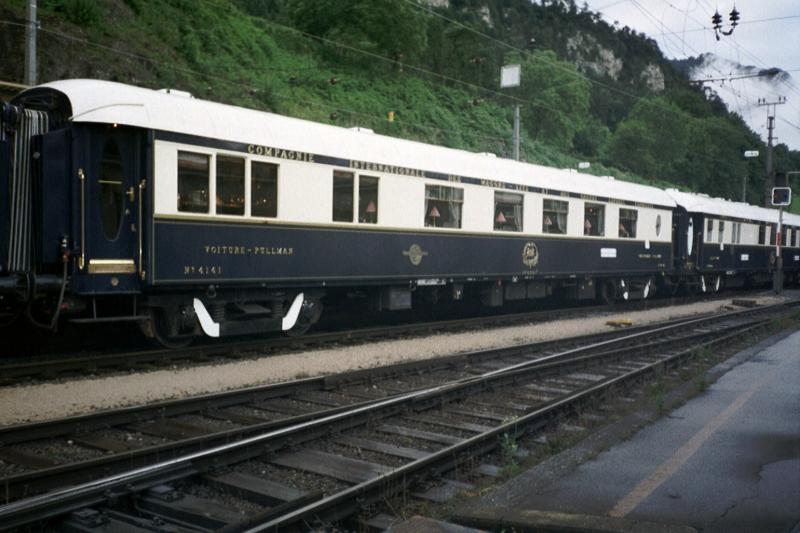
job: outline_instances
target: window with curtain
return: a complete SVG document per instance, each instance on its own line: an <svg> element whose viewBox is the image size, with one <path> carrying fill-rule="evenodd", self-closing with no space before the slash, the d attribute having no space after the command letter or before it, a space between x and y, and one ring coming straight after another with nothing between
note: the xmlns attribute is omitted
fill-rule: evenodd
<svg viewBox="0 0 800 533"><path fill-rule="evenodd" d="M638 212L632 209L620 209L619 214L619 238L635 238L636 236Z"/></svg>
<svg viewBox="0 0 800 533"><path fill-rule="evenodd" d="M461 224L463 200L463 189L443 186L426 185L425 208L425 227L461 228Z"/></svg>
<svg viewBox="0 0 800 533"><path fill-rule="evenodd" d="M567 234L568 207L570 205L565 201L544 199L543 204L543 232L554 234Z"/></svg>
<svg viewBox="0 0 800 533"><path fill-rule="evenodd" d="M360 223L369 223L376 224L378 220L378 184L379 180L377 177L363 176L359 176L359 213L358 218Z"/></svg>
<svg viewBox="0 0 800 533"><path fill-rule="evenodd" d="M604 217L605 205L600 204L585 203L584 231L584 235L591 236L604 236Z"/></svg>
<svg viewBox="0 0 800 533"><path fill-rule="evenodd" d="M209 155L180 151L178 151L178 211L184 212L209 213Z"/></svg>
<svg viewBox="0 0 800 533"><path fill-rule="evenodd" d="M223 156L217 156L216 161L216 213L228 215L244 215L245 209L245 182L244 178L245 170L245 160L242 158Z"/></svg>
<svg viewBox="0 0 800 533"><path fill-rule="evenodd" d="M712 219L708 219L706 225L706 237L705 241L708 243L713 241L713 234L714 222Z"/></svg>
<svg viewBox="0 0 800 533"><path fill-rule="evenodd" d="M277 211L278 165L264 162L253 161L251 164L251 215L259 217L277 217Z"/></svg>
<svg viewBox="0 0 800 533"><path fill-rule="evenodd" d="M523 195L500 191L495 191L494 226L494 230L522 232L523 228Z"/></svg>
<svg viewBox="0 0 800 533"><path fill-rule="evenodd" d="M723 240L725 229L725 221L719 221L718 242L722 244Z"/></svg>
<svg viewBox="0 0 800 533"><path fill-rule="evenodd" d="M333 178L333 207L332 220L336 222L353 222L354 192L354 174L340 171L334 171Z"/></svg>

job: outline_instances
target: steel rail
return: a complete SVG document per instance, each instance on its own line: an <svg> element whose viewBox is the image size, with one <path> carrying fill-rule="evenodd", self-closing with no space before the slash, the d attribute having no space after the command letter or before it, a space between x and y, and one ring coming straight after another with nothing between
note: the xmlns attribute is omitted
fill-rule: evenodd
<svg viewBox="0 0 800 533"><path fill-rule="evenodd" d="M546 406L531 412L515 420L504 423L490 430L463 440L378 476L262 524L245 530L248 533L255 533L286 528L302 520L313 519L327 521L338 520L351 513L354 501L358 507L376 500L375 492L383 496L405 490L412 482L420 480L419 473L427 469L449 470L458 464L460 455L477 448L484 453L497 446L499 437L506 433L515 437L523 433L519 429L531 426L542 427L560 412L569 409L632 379L666 366L673 361L682 359L695 352L698 348L690 348L663 360L609 379L559 399ZM731 333L703 344L709 346L740 335L750 329L759 327L763 322L759 322L748 328ZM333 514L329 514L329 509L334 509Z"/></svg>
<svg viewBox="0 0 800 533"><path fill-rule="evenodd" d="M383 410L397 411L401 405L413 400L417 401L436 392L453 392L454 384L446 384L397 396L312 421L256 435L234 442L115 475L51 493L16 502L0 507L0 518L6 523L25 523L25 519L38 518L48 514L48 509L61 508L65 505L99 497L103 493L130 484L134 484L147 478L164 474L169 469L204 463L223 453L240 452L254 445L276 444L281 439L307 440L298 437L304 432L319 432L323 426L351 419L346 425L356 425L361 422L352 420ZM703 318L684 321L679 324L653 328L649 331L637 333L616 340L619 342L708 321L756 314L787 307L786 303L754 310L750 309L721 314L713 319ZM535 361L514 365L505 371L491 371L481 378L466 378L461 384L462 389L471 386L480 380L485 386L504 378L509 374L516 373L542 363ZM586 348L567 350L566 354L571 355L586 350ZM599 346L610 346L613 341L602 341ZM547 361L553 363L558 354L547 357ZM271 449L279 449L283 444L278 444Z"/></svg>
<svg viewBox="0 0 800 533"><path fill-rule="evenodd" d="M243 439L256 434L310 421L337 413L349 411L358 407L367 407L383 400L399 396L400 394L377 400L369 400L362 402L261 423L242 428L238 428L135 450L128 451L79 462L65 464L10 476L3 479L7 501L19 498L28 493L38 493L51 489L54 484L66 485L79 483L95 475L105 475L112 471L147 464L162 457L191 453L215 446ZM531 360L530 367L520 368L516 365L502 378L508 381L533 370L545 375L549 370L558 371L565 367L575 366L586 367L608 356L608 351L577 357L583 350L563 352L565 357L549 361L549 356ZM454 387L447 389L448 384L440 385L444 388L429 397L422 395L412 401L414 409L421 409L429 398L432 404L450 396L463 397L466 386L481 389L496 371L491 371L475 378L463 378L448 383ZM650 343L646 345L636 344L618 347L614 352L617 356L645 348L664 344L668 340ZM682 341L704 338L714 332L704 332L682 337ZM425 387L405 393L421 393L432 388ZM602 342L592 346L603 347Z"/></svg>
<svg viewBox="0 0 800 533"><path fill-rule="evenodd" d="M417 373L423 370L434 371L505 358L529 357L537 352L546 352L563 344L588 343L632 334L631 329L623 332L616 331L571 338L448 356L432 360L407 362L389 366L257 387L240 391L231 391L178 400L171 400L150 405L124 408L32 424L26 424L0 429L0 440L4 445L28 442L59 436L75 435L79 438L94 430L141 422L145 420L213 410L244 403L288 396L306 391L329 391L359 383L375 383L379 380ZM76 484L111 472L148 464L162 457L192 453L210 447L241 439L254 434L304 422L371 403L377 400L369 400L331 408L325 408L280 419L268 420L242 427L120 452L91 459L52 466L11 475L0 479L0 486L5 486L5 502L50 490L54 487ZM653 326L638 326L637 331L648 331ZM684 323L686 318L661 324Z"/></svg>
<svg viewBox="0 0 800 533"><path fill-rule="evenodd" d="M20 378L49 377L76 371L123 368L127 369L150 364L163 365L179 360L191 362L217 356L232 357L241 352L264 351L319 346L332 343L356 342L385 337L393 337L478 327L503 326L526 322L548 320L598 312L624 312L673 306L696 300L697 298L666 298L614 303L614 305L582 306L499 315L484 316L420 323L384 326L312 334L300 337L280 337L269 339L244 339L204 344L176 349L150 349L93 355L82 354L43 358L39 360L5 363L0 360L0 379L6 382ZM706 301L720 295L707 295Z"/></svg>
<svg viewBox="0 0 800 533"><path fill-rule="evenodd" d="M390 378L422 371L433 371L467 363L472 364L493 359L511 357L533 352L557 349L565 344L592 344L605 340L614 339L652 329L650 324L624 329L505 347L486 349L418 361L409 361L378 367L245 388L238 390L204 394L187 398L159 401L147 404L100 411L58 419L0 427L0 443L4 445L44 438L50 438L76 432L83 433L96 429L128 423L132 421L140 422L155 417L171 416L241 404L257 398L262 399L284 396L309 390L331 390L339 386ZM684 318L663 322L662 326L681 323L688 319ZM703 314L692 318L708 318L714 314Z"/></svg>

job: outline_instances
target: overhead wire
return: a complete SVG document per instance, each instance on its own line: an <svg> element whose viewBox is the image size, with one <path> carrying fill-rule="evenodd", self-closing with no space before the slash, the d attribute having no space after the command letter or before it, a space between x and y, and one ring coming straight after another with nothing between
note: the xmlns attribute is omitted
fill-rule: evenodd
<svg viewBox="0 0 800 533"><path fill-rule="evenodd" d="M746 26L750 24L754 24L800 18L800 14L796 15L792 15L779 17L762 18L764 19L744 20L739 22L737 26ZM705 26L694 28L682 30L682 33L713 32L713 30ZM652 34L651 37L659 37L665 35L662 33L660 34ZM692 17L694 21L699 23L696 18ZM674 8L679 10L679 8Z"/></svg>
<svg viewBox="0 0 800 533"><path fill-rule="evenodd" d="M156 59L94 42L87 39L62 32L40 27L37 31L76 43L124 56L141 60L156 65L166 66L171 69L232 85L240 87L250 92L257 89L255 86L232 80L228 78L176 65L174 63ZM293 101L355 116L359 116L376 120L385 121L387 117L360 112L337 105L325 104L312 100L300 99L296 95L292 95L271 91L270 95L279 98ZM438 131L444 133L453 133L449 129L406 121L396 117L397 123L413 128L431 131ZM507 142L506 138L468 132L459 132L459 135L487 140ZM0 18L0 24L25 27L26 24Z"/></svg>
<svg viewBox="0 0 800 533"><path fill-rule="evenodd" d="M528 99L505 93L483 86L452 77L392 58L388 57L322 36L317 35L261 17L251 16L253 18L277 28L297 34L313 42L321 42L386 62L399 67L400 71L405 73L410 70L424 74L449 82L465 86L488 94L533 107L561 113L561 110L534 99ZM557 90L575 81L548 87L543 91ZM563 119L573 127L577 126L573 120L562 115ZM221 7L215 0L203 0L206 4ZM574 74L574 71L566 71Z"/></svg>
<svg viewBox="0 0 800 533"><path fill-rule="evenodd" d="M685 37L678 36L676 32L672 30L665 24L663 20L656 20L654 15L636 0L631 0L636 7L653 23L658 27L665 29L665 39L673 36L681 40L684 46L689 48L695 54L700 54L697 50L686 42ZM719 87L723 90L727 90L733 95L736 109L739 116L744 116L742 104L740 98L744 99L748 106L745 107L750 114L750 107L755 103L750 101L749 97L745 97L738 91L732 88L727 89L723 86ZM723 74L719 68L712 64L711 68L717 71L718 73ZM674 5L668 3L673 9L677 9ZM688 14L688 9L683 13ZM752 115L750 115L752 122Z"/></svg>
<svg viewBox="0 0 800 533"><path fill-rule="evenodd" d="M258 16L250 17L280 29L294 33L314 42L322 42L375 59L397 66L404 74L408 69L419 73L429 75L440 80L460 85L515 102L554 111L559 110L535 100L523 98L457 78L453 77L393 58L386 56L326 37L310 33L300 29ZM206 4L218 7L223 7L214 0L203 0ZM547 90L557 89L567 84L562 84L548 87Z"/></svg>
<svg viewBox="0 0 800 533"><path fill-rule="evenodd" d="M527 50L518 47L480 31L468 25L454 19L448 17L425 5L420 4L415 0L402 0L405 2L419 9L468 31L491 41L505 48L516 52L520 54L524 57L530 57L534 60L543 62L561 70L569 74L583 79L591 83L622 95L638 100L642 99L643 97L618 88L594 79L577 71L563 66L543 58L534 56Z"/></svg>

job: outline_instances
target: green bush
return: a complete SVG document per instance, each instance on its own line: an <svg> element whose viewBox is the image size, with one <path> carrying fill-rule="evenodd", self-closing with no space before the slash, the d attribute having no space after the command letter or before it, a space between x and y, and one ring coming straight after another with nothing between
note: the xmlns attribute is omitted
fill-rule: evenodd
<svg viewBox="0 0 800 533"><path fill-rule="evenodd" d="M66 18L71 22L79 26L90 27L95 25L101 20L101 11L98 3L93 0L58 0L54 7L55 11L63 13Z"/></svg>

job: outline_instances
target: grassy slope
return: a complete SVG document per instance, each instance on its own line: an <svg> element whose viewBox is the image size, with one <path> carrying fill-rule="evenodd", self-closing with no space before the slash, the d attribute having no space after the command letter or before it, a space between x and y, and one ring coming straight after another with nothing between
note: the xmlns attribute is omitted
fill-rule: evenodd
<svg viewBox="0 0 800 533"><path fill-rule="evenodd" d="M43 29L79 36L111 48L87 46L44 31L40 36L41 81L71 77L96 77L156 88L171 87L189 91L201 98L272 111L302 118L345 126L363 125L383 134L475 151L485 151L510 156L511 109L489 101L472 106L473 93L417 76L380 61L333 49L305 36L281 28L264 20L250 17L226 0L52 0L39 6ZM555 167L575 167L579 160L542 143L523 138L521 150L525 160ZM593 164L592 173L613 175L620 179L669 187L668 183L648 179ZM9 0L4 14L23 18L25 0ZM388 111L394 111L397 119L391 123L385 119ZM337 84L328 81L336 76Z"/></svg>

